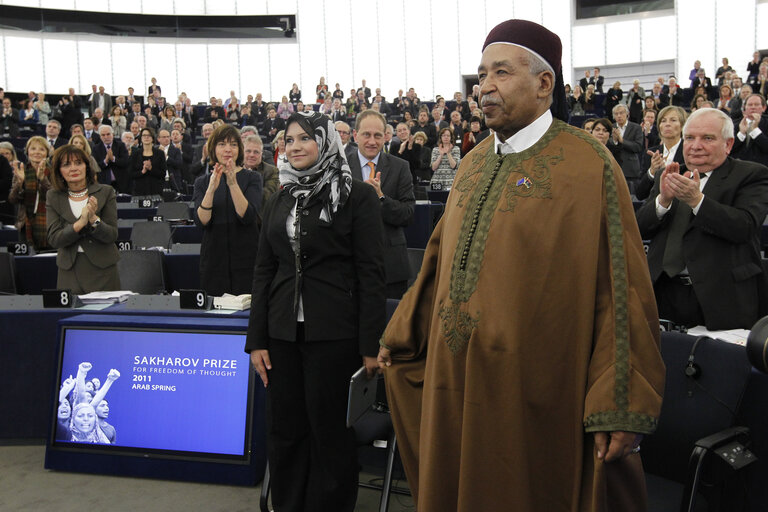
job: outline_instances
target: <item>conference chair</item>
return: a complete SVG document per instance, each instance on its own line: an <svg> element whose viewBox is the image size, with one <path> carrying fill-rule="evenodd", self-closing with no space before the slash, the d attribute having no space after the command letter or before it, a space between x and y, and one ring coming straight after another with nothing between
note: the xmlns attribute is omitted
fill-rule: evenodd
<svg viewBox="0 0 768 512"><path fill-rule="evenodd" d="M12 253L2 252L0 255L0 295L13 295L17 294L16 279L14 257Z"/></svg>
<svg viewBox="0 0 768 512"><path fill-rule="evenodd" d="M657 430L654 434L646 437L641 444L641 452L648 490L648 509L655 512L684 511L731 512L741 510L744 499L744 472L734 466L748 463L756 458L747 449L749 441L749 429L739 426L739 407L751 369L744 347L705 337L695 337L675 332L663 332L661 342L661 352L666 368L666 381L662 408ZM725 451L738 460L730 464L720 455Z"/></svg>
<svg viewBox="0 0 768 512"><path fill-rule="evenodd" d="M121 251L118 266L122 289L132 291L144 295L165 294L167 290L163 253L159 251L145 250L131 250L129 251Z"/></svg>
<svg viewBox="0 0 768 512"><path fill-rule="evenodd" d="M191 220L190 208L188 204L184 202L164 202L157 205L157 215L163 219L169 221L186 221Z"/></svg>
<svg viewBox="0 0 768 512"><path fill-rule="evenodd" d="M170 244L172 240L172 233L170 223L165 221L143 221L134 223L131 233L131 240L133 247L138 249L156 247L167 248Z"/></svg>

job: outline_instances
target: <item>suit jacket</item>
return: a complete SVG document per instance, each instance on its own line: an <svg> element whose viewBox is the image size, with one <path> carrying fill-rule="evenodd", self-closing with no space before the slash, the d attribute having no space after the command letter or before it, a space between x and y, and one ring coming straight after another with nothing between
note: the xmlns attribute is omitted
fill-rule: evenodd
<svg viewBox="0 0 768 512"><path fill-rule="evenodd" d="M644 200L649 197L650 192L654 184L654 178L660 172L657 172L652 179L648 173L651 166L651 156L646 153L644 156L642 167L643 176L636 185L634 195L639 199ZM677 150L673 158L675 163L684 164L683 151L683 143L681 142L678 146ZM650 147L647 150L653 152L658 151L663 154L663 144Z"/></svg>
<svg viewBox="0 0 768 512"><path fill-rule="evenodd" d="M739 125L743 118L743 116L734 119L734 134L737 134L734 139L734 144L730 153L734 158L756 162L764 165L768 165L768 116L763 115L757 127L763 132L758 137L753 139L749 137L742 142L738 136L739 130Z"/></svg>
<svg viewBox="0 0 768 512"><path fill-rule="evenodd" d="M595 91L598 93L602 94L603 92L604 77L602 75L598 75L597 80L592 76L589 80L589 84L594 84L595 86Z"/></svg>
<svg viewBox="0 0 768 512"><path fill-rule="evenodd" d="M250 318L245 350L268 349L270 339L294 341L296 337L296 290L300 290L303 304L305 341L357 339L360 355L375 356L378 351L378 341L385 324L385 293L382 239L381 207L372 187L353 179L348 201L335 215L330 225L319 220L321 202L313 200L295 211L300 230L301 268L297 268L295 255L288 237L286 222L288 215L298 202L285 189L274 194L265 207L254 274Z"/></svg>
<svg viewBox="0 0 768 512"><path fill-rule="evenodd" d="M91 135L89 139L87 133L84 129L83 134L86 138L91 143L92 147L94 147L101 143L101 138L96 129L93 129Z"/></svg>
<svg viewBox="0 0 768 512"><path fill-rule="evenodd" d="M111 171L114 177L115 188L122 193L130 193L130 177L128 169L129 159L128 151L122 141L114 139L111 147L115 160L112 162L105 163L107 151L106 145L102 142L96 145L93 150L92 155L98 164L100 169L98 176L99 183L108 184L113 184L109 178L109 172Z"/></svg>
<svg viewBox="0 0 768 512"><path fill-rule="evenodd" d="M411 134L414 134L422 130L426 135L428 140L427 139L426 147L433 148L437 143L437 132L434 124L431 120L425 127L421 127L419 124L415 124L411 129Z"/></svg>
<svg viewBox="0 0 768 512"><path fill-rule="evenodd" d="M182 154L180 150L171 144L168 146L168 151L166 159L166 167L169 174L171 183L173 190L180 192L184 192L183 181L183 172L184 167Z"/></svg>
<svg viewBox="0 0 768 512"><path fill-rule="evenodd" d="M184 180L185 181L190 184L194 182L194 178L190 171L195 153L195 147L191 144L187 142L182 142L180 151L182 160L181 173Z"/></svg>
<svg viewBox="0 0 768 512"><path fill-rule="evenodd" d="M93 229L85 229L76 233L72 225L78 220L71 211L67 191L62 192L52 189L48 191L46 198L47 232L49 246L58 249L56 260L58 267L65 270L71 269L77 256L78 246L82 247L85 255L92 264L99 268L105 268L117 263L119 256L115 243L118 237L117 220L116 193L111 186L95 183L88 186L88 193L98 200L97 215L102 222Z"/></svg>
<svg viewBox="0 0 768 512"><path fill-rule="evenodd" d="M412 178L408 162L390 154L380 153L376 173L381 172L381 189L385 199L381 203L381 215L384 227L384 259L386 282L391 283L407 281L410 276L409 263L407 251L407 244L403 228L412 222L415 202ZM363 180L357 148L347 147L346 155L353 177L358 180Z"/></svg>
<svg viewBox="0 0 768 512"><path fill-rule="evenodd" d="M161 195L163 190L166 170L166 160L163 151L156 147L153 148L153 154L151 158L152 167L148 172L142 173L144 157L142 148L138 147L132 151L130 159L129 170L132 179L133 195Z"/></svg>
<svg viewBox="0 0 768 512"><path fill-rule="evenodd" d="M585 92L589 83L589 80L585 77L584 77L580 79L579 84L582 90L582 92Z"/></svg>
<svg viewBox="0 0 768 512"><path fill-rule="evenodd" d="M53 149L57 149L62 146L68 144L68 140L65 139L61 137L57 137L53 142ZM46 140L48 140L47 137Z"/></svg>
<svg viewBox="0 0 768 512"><path fill-rule="evenodd" d="M623 138L623 142L619 144L615 144L620 151L621 157L621 165L625 178L632 179L639 178L641 174L640 163L640 157L645 148L643 131L640 125L627 120L627 124ZM611 138L609 138L608 146L614 145Z"/></svg>
<svg viewBox="0 0 768 512"><path fill-rule="evenodd" d="M706 327L711 330L742 328L751 328L755 321L766 313L765 294L768 289L763 271L759 249L761 226L768 210L768 168L752 162L740 161L728 157L724 163L712 173L703 190L704 198L697 215L692 216L683 238L683 256L705 319ZM674 199L669 212L660 219L656 216L655 201L648 201L636 212L642 238L651 240L648 256L651 277L654 282L662 275L663 257L670 225L679 203ZM661 173L657 172L651 198L658 194Z"/></svg>
<svg viewBox="0 0 768 512"><path fill-rule="evenodd" d="M104 106L103 110L105 115L109 115L113 104L111 96L105 92L104 95ZM90 102L89 109L89 114L92 115L95 110L99 105L99 93L94 94Z"/></svg>

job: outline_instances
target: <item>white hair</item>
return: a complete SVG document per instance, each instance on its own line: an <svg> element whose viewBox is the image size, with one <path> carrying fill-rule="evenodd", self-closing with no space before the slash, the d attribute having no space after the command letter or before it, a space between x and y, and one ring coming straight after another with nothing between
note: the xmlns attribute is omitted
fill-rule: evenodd
<svg viewBox="0 0 768 512"><path fill-rule="evenodd" d="M734 124L731 118L726 113L716 108L706 108L701 108L690 114L683 127L683 137L685 137L688 129L692 121L696 120L698 117L709 116L714 116L720 119L722 124L721 129L721 137L726 140L734 138Z"/></svg>

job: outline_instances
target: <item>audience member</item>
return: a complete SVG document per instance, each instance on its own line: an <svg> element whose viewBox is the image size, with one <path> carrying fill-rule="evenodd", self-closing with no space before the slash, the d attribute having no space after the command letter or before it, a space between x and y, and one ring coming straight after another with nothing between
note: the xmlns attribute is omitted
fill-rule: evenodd
<svg viewBox="0 0 768 512"><path fill-rule="evenodd" d="M759 72L759 67L761 63L761 57L759 51L755 51L753 54L753 59L746 65L747 71L747 84L754 80L757 76Z"/></svg>
<svg viewBox="0 0 768 512"><path fill-rule="evenodd" d="M614 144L609 144L613 127L609 119L602 118L588 120L591 122L590 133L602 144L609 150L619 166L622 164L622 155L621 146Z"/></svg>
<svg viewBox="0 0 768 512"><path fill-rule="evenodd" d="M255 273L248 334L245 348L266 389L268 448L273 506L276 510L333 510L353 512L357 494L358 465L354 431L344 425L350 376L363 364L371 377L376 369L377 340L384 326L384 276L381 211L373 189L352 178L331 119L315 112L307 114L296 113L289 118L286 130L288 163L281 171L282 190L273 196L264 216Z"/></svg>
<svg viewBox="0 0 768 512"><path fill-rule="evenodd" d="M742 116L733 120L737 131L730 153L734 158L756 162L768 166L768 118L765 114L766 108L766 100L761 94L752 94L745 100Z"/></svg>
<svg viewBox="0 0 768 512"><path fill-rule="evenodd" d="M32 100L25 100L23 109L19 111L19 117L18 124L21 131L31 132L34 133L39 123L39 116L38 112L34 107Z"/></svg>
<svg viewBox="0 0 768 512"><path fill-rule="evenodd" d="M133 195L140 196L161 196L166 176L166 164L164 152L154 146L156 141L154 131L150 128L143 128L140 133L140 146L131 154L129 170L131 174L133 190Z"/></svg>
<svg viewBox="0 0 768 512"><path fill-rule="evenodd" d="M606 116L609 120L613 121L613 108L622 101L624 94L621 88L621 83L618 81L616 81L611 88L607 91L606 96L604 103L604 109Z"/></svg>
<svg viewBox="0 0 768 512"><path fill-rule="evenodd" d="M693 69L690 71L689 75L689 79L691 83L691 88L694 88L694 81L696 80L698 72L701 67L701 63L698 59L694 63Z"/></svg>
<svg viewBox="0 0 768 512"><path fill-rule="evenodd" d="M46 139L53 149L56 149L61 146L67 144L67 140L62 137L60 137L62 125L58 120L54 119L50 119L47 123L45 128L46 132Z"/></svg>
<svg viewBox="0 0 768 512"><path fill-rule="evenodd" d="M356 117L354 137L357 143L357 148L347 147L345 154L353 177L362 180L373 188L381 204L381 216L384 226L384 259L387 297L399 299L405 291L410 274L405 235L403 229L411 223L413 218L415 200L411 175L408 165L404 160L382 152L386 120L378 113L372 110L365 110Z"/></svg>
<svg viewBox="0 0 768 512"><path fill-rule="evenodd" d="M393 143L390 153L408 162L413 184L417 184L418 180L416 171L420 168L421 162L421 153L422 145L414 143L414 135L410 134L410 129L406 123L402 122L397 125L396 130L398 142Z"/></svg>
<svg viewBox="0 0 768 512"><path fill-rule="evenodd" d="M701 109L691 114L683 128L683 149L685 165L670 163L662 173L657 173L651 197L637 212L638 223L644 239L650 239L648 262L655 290L660 317L688 327L703 325L710 330L749 328L768 311L765 302L767 288L761 268L760 243L760 228L768 210L768 169L756 163L732 159L728 155L734 142L732 120L718 109Z"/></svg>
<svg viewBox="0 0 768 512"><path fill-rule="evenodd" d="M432 149L431 160L431 168L433 172L430 182L431 189L444 190L450 190L460 161L460 149L454 145L453 136L451 129L446 127L440 130L438 138L439 142L437 146Z"/></svg>
<svg viewBox="0 0 768 512"><path fill-rule="evenodd" d="M262 197L261 204L264 205L269 199L280 187L278 171L274 165L263 160L263 144L260 137L254 134L248 136L243 139L243 145L244 155L243 168L260 174L262 178Z"/></svg>
<svg viewBox="0 0 768 512"><path fill-rule="evenodd" d="M289 92L288 98L290 102L295 108L301 99L301 92L297 84L293 83L290 91Z"/></svg>
<svg viewBox="0 0 768 512"><path fill-rule="evenodd" d="M635 196L641 200L645 200L649 195L657 173L664 170L666 166L674 162L684 163L683 156L682 131L686 117L685 111L681 107L670 106L662 109L658 116L658 131L660 136L661 144L650 146L645 152L642 169L645 177L640 179L635 190Z"/></svg>
<svg viewBox="0 0 768 512"><path fill-rule="evenodd" d="M3 225L10 225L16 222L15 207L8 199L12 186L14 174L12 165L5 155L6 153L3 149L2 144L7 144L3 141L0 145L0 227Z"/></svg>
<svg viewBox="0 0 768 512"><path fill-rule="evenodd" d="M70 290L77 294L121 289L117 265L120 256L115 243L118 237L116 196L113 187L97 183L95 170L91 168L87 154L75 146L67 145L57 150L53 157L51 179L52 189L47 192L47 236L50 247L58 249L56 261L58 269L57 288Z"/></svg>
<svg viewBox="0 0 768 512"><path fill-rule="evenodd" d="M728 58L724 57L722 60L722 65L717 70L715 79L717 80L718 86L723 86L726 81L726 72L732 72L733 68L729 64Z"/></svg>
<svg viewBox="0 0 768 512"><path fill-rule="evenodd" d="M431 150L437 144L437 132L435 128L435 125L429 122L429 114L425 107L419 111L418 115L417 122L411 129L412 134L414 134L418 131L422 131L426 134L427 138L426 146Z"/></svg>
<svg viewBox="0 0 768 512"><path fill-rule="evenodd" d="M633 87L628 90L624 97L623 102L628 108L629 121L639 124L642 120L642 113L644 106L645 91L639 84L639 80L635 79L633 82Z"/></svg>
<svg viewBox="0 0 768 512"><path fill-rule="evenodd" d="M73 135L70 137L69 144L73 145L84 151L89 158L89 163L92 169L99 169L98 163L92 155L92 151L93 147L83 134L81 128L78 132L79 125L73 125Z"/></svg>
<svg viewBox="0 0 768 512"><path fill-rule="evenodd" d="M93 158L99 164L97 168L92 169L97 175L97 181L103 184L112 185L118 192L127 194L130 193L129 155L127 149L119 139L116 139L112 127L108 125L104 125L99 128L101 142L93 147Z"/></svg>
<svg viewBox="0 0 768 512"><path fill-rule="evenodd" d="M51 186L50 177L51 172L48 160L53 150L44 138L39 136L32 136L27 142L25 148L27 164L21 164L14 169L14 173L11 191L8 197L9 202L18 205L17 213L16 228L23 231L21 239L26 241L38 251L49 248L46 231L46 195Z"/></svg>
<svg viewBox="0 0 768 512"><path fill-rule="evenodd" d="M52 110L49 103L46 101L44 93L41 92L37 94L37 99L33 103L33 107L38 113L38 123L43 126L47 125Z"/></svg>
<svg viewBox="0 0 768 512"><path fill-rule="evenodd" d="M274 151L273 157L275 166L280 170L287 163L287 159L285 153L285 130L280 130L276 135L272 142L272 146Z"/></svg>
<svg viewBox="0 0 768 512"><path fill-rule="evenodd" d="M632 193L637 182L641 178L640 163L639 157L645 149L643 133L642 128L637 124L628 120L629 113L626 104L618 104L613 109L613 115L615 122L612 132L612 137L608 144L617 146L621 154L621 167L629 188Z"/></svg>
<svg viewBox="0 0 768 512"><path fill-rule="evenodd" d="M643 120L640 125L644 136L644 146L643 151L639 156L640 159L645 151L650 147L658 145L659 141L658 131L656 125L657 111L654 109L645 109L643 112Z"/></svg>
<svg viewBox="0 0 768 512"><path fill-rule="evenodd" d="M683 90L679 87L675 78L670 76L668 89L669 105L681 107L684 107L684 95Z"/></svg>
<svg viewBox="0 0 768 512"><path fill-rule="evenodd" d="M244 155L243 144L236 127L224 124L213 131L207 142L208 150L213 167L210 173L199 177L195 180L193 198L195 223L204 231L200 254L200 286L212 295L220 296L226 293L237 295L251 292L254 267L259 237L258 219L262 198L262 177L258 172L242 169Z"/></svg>
<svg viewBox="0 0 768 512"><path fill-rule="evenodd" d="M184 181L184 166L181 152L172 144L170 131L163 129L158 132L157 140L159 148L164 154L166 165L166 171L165 180L169 182L172 190L179 192L185 192Z"/></svg>
<svg viewBox="0 0 768 512"><path fill-rule="evenodd" d="M108 119L109 123L112 127L115 137L120 138L127 128L127 120L123 113L123 109L119 105L115 105L112 109L110 115Z"/></svg>

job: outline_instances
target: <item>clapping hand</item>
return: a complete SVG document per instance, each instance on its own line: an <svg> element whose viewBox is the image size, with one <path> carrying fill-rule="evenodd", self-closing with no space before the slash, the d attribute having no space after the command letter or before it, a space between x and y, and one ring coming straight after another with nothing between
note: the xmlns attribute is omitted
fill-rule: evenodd
<svg viewBox="0 0 768 512"><path fill-rule="evenodd" d="M143 164L142 173L142 174L146 174L152 167L151 160L145 160Z"/></svg>
<svg viewBox="0 0 768 512"><path fill-rule="evenodd" d="M14 160L13 165L13 171L15 176L17 180L23 183L25 179L25 173L24 164Z"/></svg>
<svg viewBox="0 0 768 512"><path fill-rule="evenodd" d="M381 191L381 183L380 185L381 172L376 172L374 178L370 178L364 181L373 187L379 197L382 197L383 195Z"/></svg>
<svg viewBox="0 0 768 512"><path fill-rule="evenodd" d="M44 160L42 160L38 166L36 171L36 175L38 180L43 180L45 176L46 164L45 158Z"/></svg>
<svg viewBox="0 0 768 512"><path fill-rule="evenodd" d="M658 151L653 152L651 151L647 151L647 154L651 156L651 163L650 170L651 174L655 176L655 173L660 170L664 169L665 165L665 161L660 152Z"/></svg>
<svg viewBox="0 0 768 512"><path fill-rule="evenodd" d="M210 177L208 189L214 192L218 188L221 178L223 171L223 167L220 163L216 163L210 174Z"/></svg>
<svg viewBox="0 0 768 512"><path fill-rule="evenodd" d="M92 223L96 220L97 216L98 202L97 198L93 196L90 196L87 201L87 204L83 211L87 216L86 220L90 223Z"/></svg>

